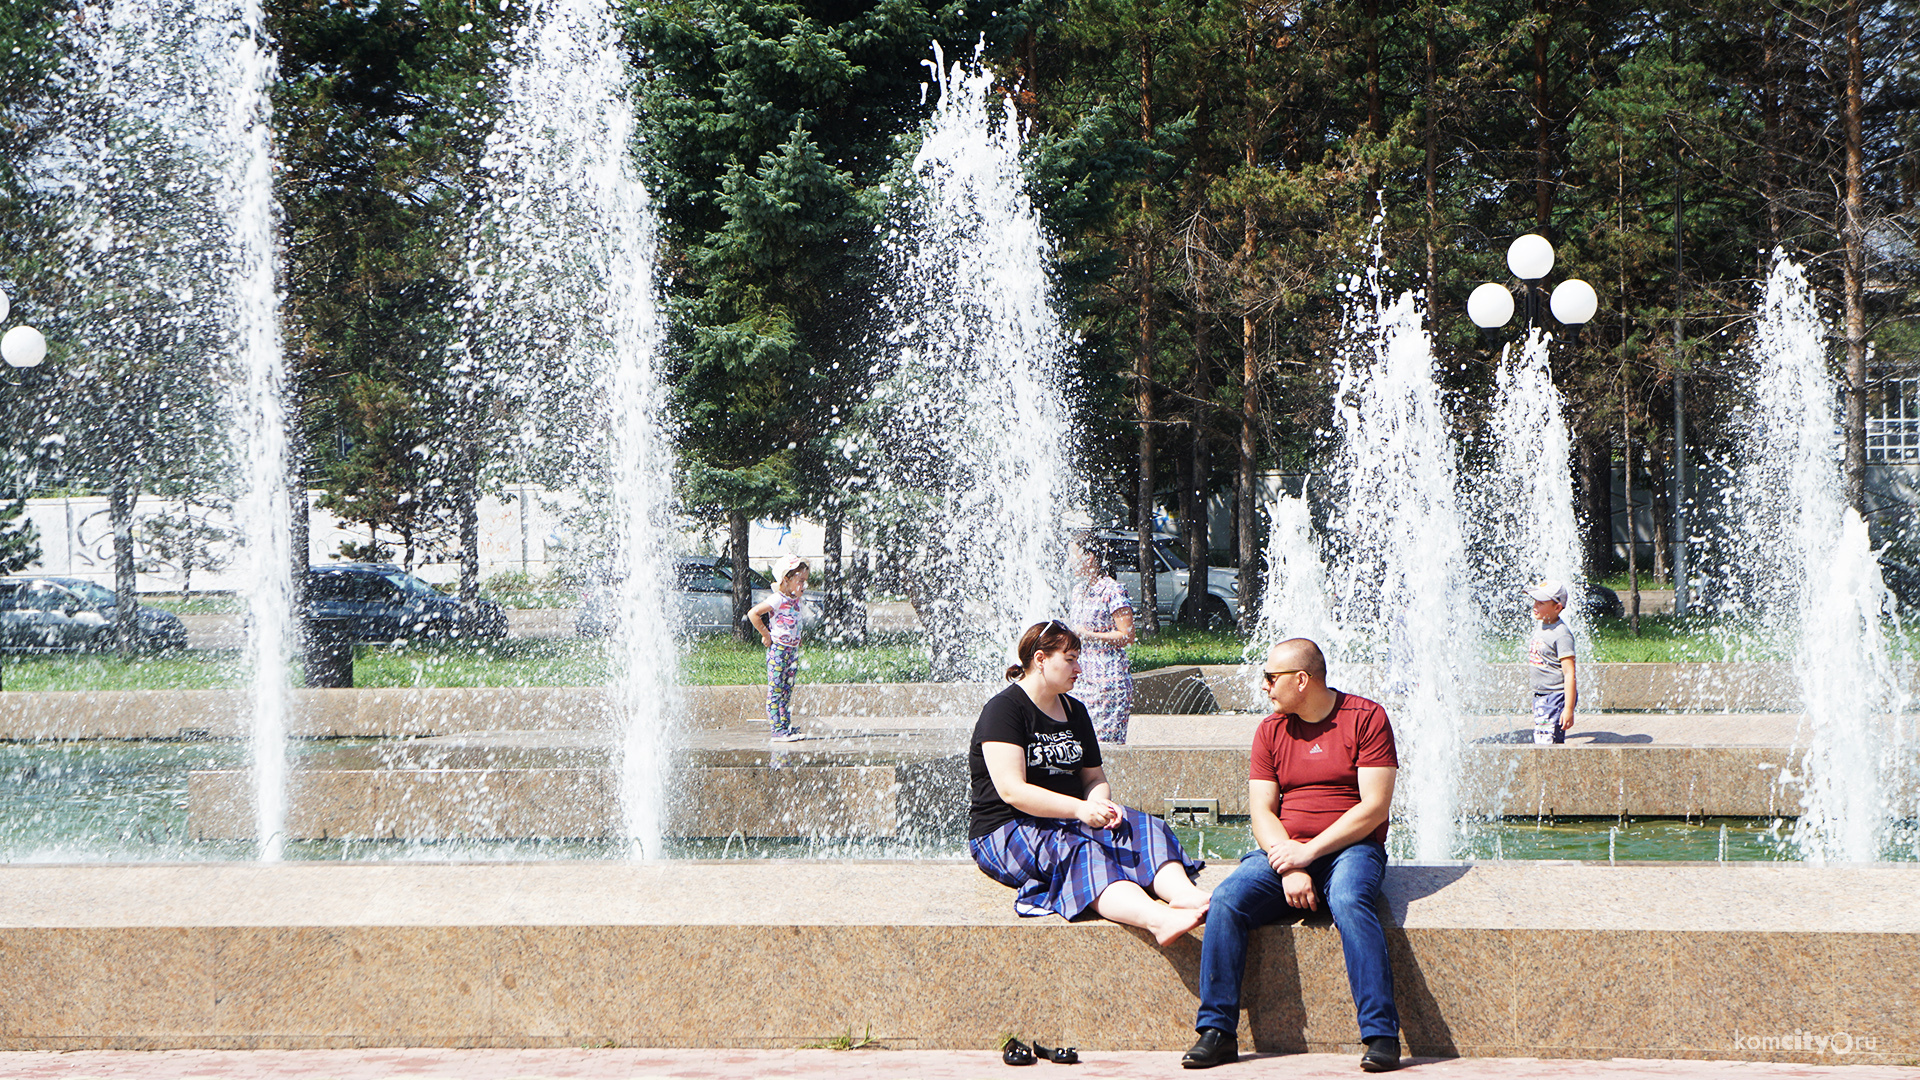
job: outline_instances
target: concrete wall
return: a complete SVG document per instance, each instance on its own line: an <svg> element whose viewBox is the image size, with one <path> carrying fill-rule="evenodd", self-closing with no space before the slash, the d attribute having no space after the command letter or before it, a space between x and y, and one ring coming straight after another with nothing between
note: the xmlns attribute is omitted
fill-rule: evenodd
<svg viewBox="0 0 1920 1080"><path fill-rule="evenodd" d="M1197 934L1158 949L1141 933L1102 921L1015 918L1009 891L965 863L735 862L625 864L0 867L0 1049L432 1046L641 1046L794 1047L853 1031L896 1047L988 1049L1007 1030L1088 1048L1181 1050L1192 1040L1199 957ZM1385 922L1404 1039L1412 1055L1760 1059L1832 1064L1909 1062L1920 1055L1914 971L1920 969L1920 868L1503 864L1388 867ZM1337 931L1317 917L1257 930L1249 951L1242 1047L1263 1052L1354 1051L1357 1034Z"/></svg>

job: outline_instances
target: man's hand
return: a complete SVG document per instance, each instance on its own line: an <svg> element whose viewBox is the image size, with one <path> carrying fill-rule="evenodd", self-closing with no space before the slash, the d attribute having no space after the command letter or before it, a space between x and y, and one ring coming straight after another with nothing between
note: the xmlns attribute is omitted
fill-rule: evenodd
<svg viewBox="0 0 1920 1080"><path fill-rule="evenodd" d="M1319 911L1319 901L1309 874L1303 870L1292 870L1281 875L1284 894L1289 906L1312 911Z"/></svg>
<svg viewBox="0 0 1920 1080"><path fill-rule="evenodd" d="M1311 864L1314 857L1306 844L1290 839L1282 839L1274 844L1267 852L1268 862L1276 874L1285 875L1290 871L1303 870Z"/></svg>
<svg viewBox="0 0 1920 1080"><path fill-rule="evenodd" d="M1102 797L1082 801L1077 811L1077 816L1081 822L1093 828L1109 828L1118 823L1121 817L1120 806Z"/></svg>

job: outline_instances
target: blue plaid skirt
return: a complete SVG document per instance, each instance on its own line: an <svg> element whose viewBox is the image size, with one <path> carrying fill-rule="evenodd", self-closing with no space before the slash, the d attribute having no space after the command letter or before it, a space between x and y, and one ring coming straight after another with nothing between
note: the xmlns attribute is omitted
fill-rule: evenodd
<svg viewBox="0 0 1920 1080"><path fill-rule="evenodd" d="M1176 836L1162 820L1131 808L1123 808L1123 819L1110 829L1093 829L1076 820L1020 817L987 835L970 840L969 848L978 865L988 876L1017 890L1014 907L1018 915L1032 917L1055 913L1071 920L1089 907L1107 887L1124 879L1150 889L1156 871L1171 860L1181 862L1192 879L1206 864L1187 858Z"/></svg>

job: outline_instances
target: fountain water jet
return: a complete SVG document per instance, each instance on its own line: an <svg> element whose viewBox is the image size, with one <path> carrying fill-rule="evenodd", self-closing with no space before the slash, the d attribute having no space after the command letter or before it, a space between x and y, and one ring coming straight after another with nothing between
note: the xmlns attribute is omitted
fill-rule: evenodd
<svg viewBox="0 0 1920 1080"><path fill-rule="evenodd" d="M913 522L912 556L936 597L929 602L936 670L946 675L997 673L1003 652L1024 625L1058 612L1063 507L1079 501L1066 441L1068 426L1063 387L1069 341L1049 303L1051 244L1023 184L1018 117L1010 100L994 93L991 73L956 62L949 72L936 43L932 68L940 86L937 107L910 168L911 204L887 240L898 285L885 306L896 328L887 341L892 369L874 392L881 498L900 500L894 518Z"/></svg>
<svg viewBox="0 0 1920 1080"><path fill-rule="evenodd" d="M253 764L259 855L264 862L277 860L284 849L287 769L286 732L289 639L292 622L292 545L287 477L287 417L283 400L284 371L278 315L276 235L279 214L272 190L271 88L278 64L264 30L260 0L243 0L230 65L230 91L222 142L229 152L223 203L230 223L233 304L237 316L238 376L230 380L235 453L244 475L235 514L244 538L249 623L248 652L252 670Z"/></svg>
<svg viewBox="0 0 1920 1080"><path fill-rule="evenodd" d="M1803 788L1803 811L1793 841L1808 861L1872 861L1882 857L1897 810L1891 803L1905 756L1906 671L1889 646L1887 624L1892 605L1862 518L1844 500L1837 427L1838 401L1825 347L1829 335L1802 270L1779 252L1767 283L1754 344L1755 375L1745 425L1735 502L1740 518L1726 562L1738 576L1732 584L1756 615L1763 640L1789 654L1801 688L1805 752L1799 783Z"/></svg>
<svg viewBox="0 0 1920 1080"><path fill-rule="evenodd" d="M456 373L482 395L496 395L520 408L530 452L552 451L545 441L567 442L582 413L599 417L598 431L568 451L594 464L610 498L608 576L619 597L610 647L614 691L610 696L623 822L631 855L654 859L662 854L670 750L674 736L676 648L669 605L673 459L664 419L667 405L657 369L660 334L654 275L656 221L631 153L635 129L628 70L611 7L593 0L550 0L536 5L513 43L514 64L506 74L502 114L488 142L489 204L471 243L468 264L468 332ZM505 365L499 372L482 368L481 355Z"/></svg>
<svg viewBox="0 0 1920 1080"><path fill-rule="evenodd" d="M1281 494L1269 508L1269 531L1266 587L1262 590L1260 618L1245 655L1248 663L1259 663L1274 643L1294 637L1306 637L1322 645L1329 656L1346 654L1346 639L1335 624L1328 606L1326 579L1319 543L1313 532L1310 505L1304 494L1299 498Z"/></svg>
<svg viewBox="0 0 1920 1080"><path fill-rule="evenodd" d="M1456 453L1434 373L1435 358L1413 293L1388 301L1375 268L1366 280L1351 278L1343 348L1338 359L1334 423L1342 441L1332 473L1332 511L1325 535L1334 622L1346 640L1337 661L1381 661L1377 692L1388 698L1400 750L1402 785L1396 801L1412 834L1412 853L1423 860L1452 858L1461 779L1462 716L1473 688L1470 674L1481 666L1481 618L1472 595L1462 510L1456 496Z"/></svg>
<svg viewBox="0 0 1920 1080"><path fill-rule="evenodd" d="M1531 627L1527 604L1520 592L1522 585L1548 578L1566 582L1573 604L1563 616L1581 640L1588 640L1580 598L1584 595L1581 544L1572 493L1570 443L1562 395L1552 380L1549 359L1550 337L1538 328L1530 328L1516 356L1504 349L1496 375L1496 403L1489 424L1494 453L1473 485L1476 519L1487 524L1482 543L1487 556L1481 570L1483 595L1496 599L1488 620L1510 640L1525 641L1522 631ZM1582 686L1581 706L1597 703Z"/></svg>

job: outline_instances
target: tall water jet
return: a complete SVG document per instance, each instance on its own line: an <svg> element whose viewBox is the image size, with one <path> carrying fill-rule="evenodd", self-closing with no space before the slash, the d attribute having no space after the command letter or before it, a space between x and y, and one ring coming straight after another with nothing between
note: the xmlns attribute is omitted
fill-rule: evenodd
<svg viewBox="0 0 1920 1080"><path fill-rule="evenodd" d="M1051 244L1026 190L1020 164L1019 121L1011 100L993 92L991 74L957 62L948 71L936 45L933 67L940 98L906 178L908 205L886 239L898 283L885 308L895 327L886 342L888 367L870 402L881 515L893 523L893 546L917 571L923 620L933 641L936 678L996 672L1020 627L1058 612L1063 507L1079 500L1066 449L1068 422L1064 400L1069 340L1049 302Z"/></svg>
<svg viewBox="0 0 1920 1080"><path fill-rule="evenodd" d="M1529 608L1520 591L1525 584L1548 578L1567 583L1573 603L1564 616L1580 638L1586 638L1581 600L1584 593L1581 544L1572 491L1570 437L1564 415L1564 398L1552 380L1549 362L1550 337L1538 328L1530 328L1518 351L1504 348L1496 375L1495 404L1487 426L1492 448L1473 485L1475 518L1483 524L1478 543L1482 595L1494 598L1489 620L1510 640L1524 642ZM1593 704L1584 693L1581 705Z"/></svg>
<svg viewBox="0 0 1920 1080"><path fill-rule="evenodd" d="M1248 662L1259 662L1274 643L1294 637L1306 637L1320 644L1330 657L1347 654L1347 638L1335 624L1330 607L1320 543L1313 530L1310 503L1303 497L1280 495L1268 509L1267 579L1261 597L1261 614L1246 653Z"/></svg>
<svg viewBox="0 0 1920 1080"><path fill-rule="evenodd" d="M273 197L270 89L276 66L257 0L208 5L181 0L120 0L86 8L72 24L71 92L48 107L59 119L59 135L49 147L47 190L63 214L60 252L74 287L63 306L71 340L86 343L60 371L60 411L86 430L66 462L107 488L115 535L116 588L134 590L133 517L139 498L165 485L232 495L250 629L254 826L261 858L279 858L283 841L291 550L276 271L277 208Z"/></svg>
<svg viewBox="0 0 1920 1080"><path fill-rule="evenodd" d="M1802 813L1794 832L1794 843L1809 861L1872 861L1881 857L1898 809L1892 803L1905 754L1906 676L1889 645L1887 627L1891 603L1863 520L1844 500L1836 388L1825 349L1829 334L1801 268L1778 253L1768 280L1755 338L1750 402L1737 419L1743 430L1735 504L1741 514L1726 563L1737 577L1727 584L1753 614L1763 641L1789 654L1802 692Z"/></svg>
<svg viewBox="0 0 1920 1080"><path fill-rule="evenodd" d="M1462 759L1463 715L1471 690L1468 673L1480 667L1481 619L1471 590L1465 535L1456 490L1456 453L1435 375L1435 359L1415 294L1388 300L1375 270L1350 280L1334 410L1340 446L1332 472L1331 514L1324 536L1335 621L1348 639L1338 660L1374 663L1373 691L1389 698L1402 766L1399 797L1415 857L1426 860L1453 858Z"/></svg>
<svg viewBox="0 0 1920 1080"><path fill-rule="evenodd" d="M606 576L617 591L619 608L609 646L613 681L609 722L616 737L620 801L631 856L661 857L669 788L668 759L674 736L677 654L669 605L673 454L665 425L666 401L658 370L660 332L654 271L656 223L633 156L635 129L629 74L612 8L601 0L548 0L536 4L514 39L497 123L488 141L489 200L469 247L467 325L456 374L471 386L470 396L493 399L519 413L521 452L584 462L581 481L608 492ZM598 421L583 434L581 414Z"/></svg>
<svg viewBox="0 0 1920 1080"><path fill-rule="evenodd" d="M242 0L234 30L226 120L222 133L227 162L222 203L230 224L232 301L236 319L238 373L230 382L236 459L243 471L235 515L243 536L249 622L248 653L252 674L252 736L256 823L261 860L280 858L285 842L289 630L292 622L292 543L287 478L286 415L283 400L284 369L278 314L276 241L278 214L274 197L270 91L278 66L265 30L259 0Z"/></svg>

